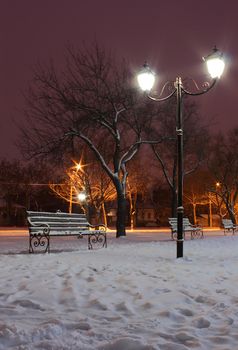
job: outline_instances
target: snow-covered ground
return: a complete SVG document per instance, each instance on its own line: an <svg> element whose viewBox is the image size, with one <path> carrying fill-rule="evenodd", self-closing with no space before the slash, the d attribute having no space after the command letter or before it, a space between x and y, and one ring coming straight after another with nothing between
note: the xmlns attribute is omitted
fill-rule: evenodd
<svg viewBox="0 0 238 350"><path fill-rule="evenodd" d="M62 239L60 245L65 251L58 250L56 253L27 255L27 237L0 237L0 350L16 349L23 350L35 349L56 350L62 349L89 350L181 350L195 349L212 350L238 350L238 236L207 237L202 240L187 240L184 245L184 259L176 259L176 243L171 241L148 239L139 239L137 235L121 239L109 239L108 249L88 251L83 241Z"/></svg>

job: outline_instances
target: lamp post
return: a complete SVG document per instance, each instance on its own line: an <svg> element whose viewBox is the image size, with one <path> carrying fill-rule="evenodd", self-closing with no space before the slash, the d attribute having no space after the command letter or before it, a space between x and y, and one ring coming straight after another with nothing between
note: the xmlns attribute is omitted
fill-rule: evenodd
<svg viewBox="0 0 238 350"><path fill-rule="evenodd" d="M175 81L171 83L173 87L171 92L169 92L167 96L163 97L152 96L150 93L155 81L155 74L152 72L147 64L144 65L142 70L137 77L140 88L145 92L150 99L159 102L168 100L175 95L177 104L176 121L177 149L177 164L178 168L177 181L177 258L183 257L183 243L184 239L183 226L183 215L184 211L183 204L183 133L182 110L182 104L183 96L186 95L195 96L204 94L210 90L215 84L222 74L225 66L221 52L215 47L210 55L204 58L203 59L207 66L208 71L212 79L212 83L204 83L200 89L196 85L197 91L195 92L187 90L183 85L181 77L177 77ZM163 94L164 89L163 87L162 92Z"/></svg>
<svg viewBox="0 0 238 350"><path fill-rule="evenodd" d="M74 175L77 174L78 174L78 172L82 170L82 166L81 163L79 163L75 162L75 167L74 165L71 169L70 167L71 171L71 172L68 173L68 175L70 179L70 190L69 207L69 211L70 215L72 213L73 199L73 193L75 185L74 184Z"/></svg>

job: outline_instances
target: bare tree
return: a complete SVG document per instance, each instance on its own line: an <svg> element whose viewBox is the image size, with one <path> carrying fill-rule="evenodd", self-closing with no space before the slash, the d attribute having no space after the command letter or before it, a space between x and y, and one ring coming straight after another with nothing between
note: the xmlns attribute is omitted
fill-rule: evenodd
<svg viewBox="0 0 238 350"><path fill-rule="evenodd" d="M66 170L61 182L62 183L52 183L49 185L51 190L60 198L69 203L69 212L72 213L72 205L75 204L79 205L85 213L88 206L94 209L97 217L97 221L103 219L105 225L107 226L107 218L105 208L105 203L116 198L116 194L115 189L110 179L95 161L93 164L87 163L86 166L81 158L80 162L75 162L75 165ZM80 194L85 194L85 198L80 199Z"/></svg>
<svg viewBox="0 0 238 350"><path fill-rule="evenodd" d="M237 129L232 130L225 136L220 134L213 138L213 143L210 150L210 155L208 163L209 169L214 179L214 184L216 181L217 185L210 190L217 195L221 199L220 203L225 205L230 218L236 224L236 208L238 196L238 160L237 156L238 150L238 127Z"/></svg>
<svg viewBox="0 0 238 350"><path fill-rule="evenodd" d="M26 98L27 105L25 112L27 119L27 124L21 128L21 147L24 153L31 157L39 155L43 156L65 154L72 146L75 138L86 144L111 180L116 190L117 196L117 237L125 236L127 163L134 157L143 142L145 142L144 133L145 126L150 123L150 119L145 112L152 104L148 101L141 101L136 90L132 88L132 80L125 63L118 64L112 56L108 54L96 44L91 47L76 51L70 46L67 51L67 65L61 73L57 72L53 63L47 66L38 66L34 73L33 83ZM107 147L102 147L102 141Z"/></svg>

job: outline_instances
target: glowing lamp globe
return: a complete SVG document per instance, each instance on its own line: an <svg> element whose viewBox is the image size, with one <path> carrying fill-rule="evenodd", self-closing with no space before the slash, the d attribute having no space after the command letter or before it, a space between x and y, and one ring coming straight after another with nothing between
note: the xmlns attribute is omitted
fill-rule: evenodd
<svg viewBox="0 0 238 350"><path fill-rule="evenodd" d="M223 57L223 55L215 46L211 54L204 58L204 60L206 63L208 71L212 79L220 78L223 72L225 67L225 63Z"/></svg>
<svg viewBox="0 0 238 350"><path fill-rule="evenodd" d="M80 192L77 197L79 198L77 199L81 202L85 201L86 199L86 194L84 192Z"/></svg>
<svg viewBox="0 0 238 350"><path fill-rule="evenodd" d="M143 66L143 68L139 73L137 77L138 83L142 91L150 91L152 88L154 84L155 80L155 75L151 70L147 64L145 63Z"/></svg>

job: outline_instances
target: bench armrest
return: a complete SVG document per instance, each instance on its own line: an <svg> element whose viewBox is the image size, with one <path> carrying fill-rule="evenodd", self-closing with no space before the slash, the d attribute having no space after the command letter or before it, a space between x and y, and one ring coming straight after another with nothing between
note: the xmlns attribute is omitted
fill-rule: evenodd
<svg viewBox="0 0 238 350"><path fill-rule="evenodd" d="M93 225L89 224L89 227L94 229L97 230L106 231L107 229L106 225L102 224Z"/></svg>
<svg viewBox="0 0 238 350"><path fill-rule="evenodd" d="M41 222L35 223L30 220L30 218L28 218L29 229L31 232L31 227L35 227L42 228L44 233L45 234L49 234L50 230L50 228L49 224L42 222L43 223L39 223Z"/></svg>
<svg viewBox="0 0 238 350"><path fill-rule="evenodd" d="M194 228L202 229L202 226L195 224L197 225L191 224L189 225Z"/></svg>

